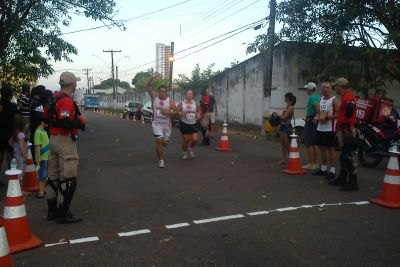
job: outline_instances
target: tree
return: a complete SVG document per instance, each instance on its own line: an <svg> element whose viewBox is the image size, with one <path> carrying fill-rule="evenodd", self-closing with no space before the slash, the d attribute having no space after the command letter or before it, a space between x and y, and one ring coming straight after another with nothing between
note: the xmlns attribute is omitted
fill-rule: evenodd
<svg viewBox="0 0 400 267"><path fill-rule="evenodd" d="M108 79L102 81L99 85L95 85L94 88L95 89L108 89L113 87L113 80L112 78L108 78ZM115 84L118 88L119 87L123 88L127 90L131 90L130 84L129 83L125 81L121 81L118 79L115 80Z"/></svg>
<svg viewBox="0 0 400 267"><path fill-rule="evenodd" d="M189 77L183 74L179 74L178 77L179 77L176 82L178 83L179 87L183 89L183 90L187 90L191 89L192 90L196 93L200 93L202 89L208 86L210 78L211 79L218 73L213 71L214 63L210 64L206 69L202 71L198 63L197 63L192 71L191 76L192 77Z"/></svg>
<svg viewBox="0 0 400 267"><path fill-rule="evenodd" d="M284 25L275 40L276 42L287 41L295 41L303 43L315 43L330 44L327 54L332 57L323 58L333 64L339 63L348 46L356 46L365 48L364 52L360 54L360 60L364 63L365 71L363 78L372 86L377 83L379 79L388 78L400 81L400 2L396 0L347 0L337 1L315 0L285 0L277 4L277 21ZM247 52L265 51L268 40L268 35L259 35L255 41L247 47ZM377 75L374 70L380 70ZM382 49L391 50L386 52ZM338 60L333 63L332 59Z"/></svg>
<svg viewBox="0 0 400 267"><path fill-rule="evenodd" d="M153 74L153 69L149 69L149 70L137 73L133 79L132 78L132 83L135 87L135 89L134 89L136 93L142 93L146 91L146 86L148 82ZM168 80L160 78L158 78L153 81L153 88L158 89L160 85L167 86L168 86Z"/></svg>
<svg viewBox="0 0 400 267"><path fill-rule="evenodd" d="M17 79L36 80L40 77L46 77L54 72L50 62L64 60L71 61L69 54L77 54L77 49L71 44L62 39L62 33L60 29L60 25L68 26L72 19L72 15L84 16L95 20L99 20L108 25L116 25L122 29L125 27L114 19L115 0L89 0L85 1L79 0L14 0L12 1L0 1L0 62L1 82L8 82L7 77L13 77Z"/></svg>

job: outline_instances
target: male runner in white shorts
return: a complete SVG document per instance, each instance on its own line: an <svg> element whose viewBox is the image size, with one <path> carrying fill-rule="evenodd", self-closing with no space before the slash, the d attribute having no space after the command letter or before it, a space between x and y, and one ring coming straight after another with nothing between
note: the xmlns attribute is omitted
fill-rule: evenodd
<svg viewBox="0 0 400 267"><path fill-rule="evenodd" d="M156 138L156 149L157 155L159 160L158 167L163 168L165 167L164 158L164 148L168 144L172 129L171 118L172 115L176 115L176 106L173 100L170 99L167 94L167 88L163 85L159 87L158 93L155 92L152 86L152 81L158 77L153 75L147 84L146 88L151 98L153 111L153 118L152 125L154 134Z"/></svg>

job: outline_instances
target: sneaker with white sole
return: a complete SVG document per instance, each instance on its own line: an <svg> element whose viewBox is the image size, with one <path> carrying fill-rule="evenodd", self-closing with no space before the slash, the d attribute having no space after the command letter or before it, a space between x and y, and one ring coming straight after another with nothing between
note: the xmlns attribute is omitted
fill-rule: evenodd
<svg viewBox="0 0 400 267"><path fill-rule="evenodd" d="M301 167L304 169L313 170L314 169L314 165L309 163Z"/></svg>
<svg viewBox="0 0 400 267"><path fill-rule="evenodd" d="M189 150L188 154L189 152L189 157L192 159L196 158L195 157L195 155L193 151L192 150Z"/></svg>
<svg viewBox="0 0 400 267"><path fill-rule="evenodd" d="M188 152L183 152L182 157L183 160L187 160L188 158Z"/></svg>
<svg viewBox="0 0 400 267"><path fill-rule="evenodd" d="M164 160L159 160L158 167L160 168L164 168L165 166Z"/></svg>

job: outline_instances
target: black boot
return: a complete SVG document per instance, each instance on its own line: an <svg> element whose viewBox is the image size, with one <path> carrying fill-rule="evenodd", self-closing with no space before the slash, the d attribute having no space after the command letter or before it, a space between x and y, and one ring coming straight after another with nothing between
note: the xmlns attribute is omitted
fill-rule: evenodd
<svg viewBox="0 0 400 267"><path fill-rule="evenodd" d="M340 172L339 176L335 179L328 182L328 185L335 186L344 186L346 184L347 178L347 172L343 170L340 170Z"/></svg>
<svg viewBox="0 0 400 267"><path fill-rule="evenodd" d="M65 190L60 187L60 191L63 196L63 201L62 205L59 206L59 215L56 221L57 224L66 224L77 223L82 221L82 219L73 215L69 210L72 200L77 184L76 177L71 177L60 183L65 183Z"/></svg>
<svg viewBox="0 0 400 267"><path fill-rule="evenodd" d="M55 220L57 218L58 212L57 203L57 199L55 198L51 198L53 199L47 199L48 209L47 220L50 221Z"/></svg>
<svg viewBox="0 0 400 267"><path fill-rule="evenodd" d="M346 192L354 191L358 191L359 188L358 187L357 175L350 175L349 178L349 182L347 183L338 190L340 190Z"/></svg>

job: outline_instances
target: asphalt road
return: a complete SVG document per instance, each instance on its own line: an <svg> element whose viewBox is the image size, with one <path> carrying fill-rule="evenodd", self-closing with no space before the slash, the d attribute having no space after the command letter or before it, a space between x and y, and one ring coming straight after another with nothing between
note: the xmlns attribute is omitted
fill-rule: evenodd
<svg viewBox="0 0 400 267"><path fill-rule="evenodd" d="M157 168L153 136L150 124L142 125L117 118L89 112L87 116L89 121L87 131L81 134L79 144L80 157L78 190L71 210L85 219L82 223L74 225L59 225L45 220L46 210L46 201L28 197L26 203L32 230L49 246L12 255L16 266L264 266L400 266L400 211L360 202L378 196L385 169L384 164L375 170L360 169L360 192L344 193L326 185L325 181L311 175L291 176L283 174L280 166L275 164L279 159L280 152L278 144L230 134L230 143L234 151L230 153L217 152L214 147L196 147L196 159L188 161L180 160L180 132L174 128L172 142L167 149L165 170Z"/></svg>

